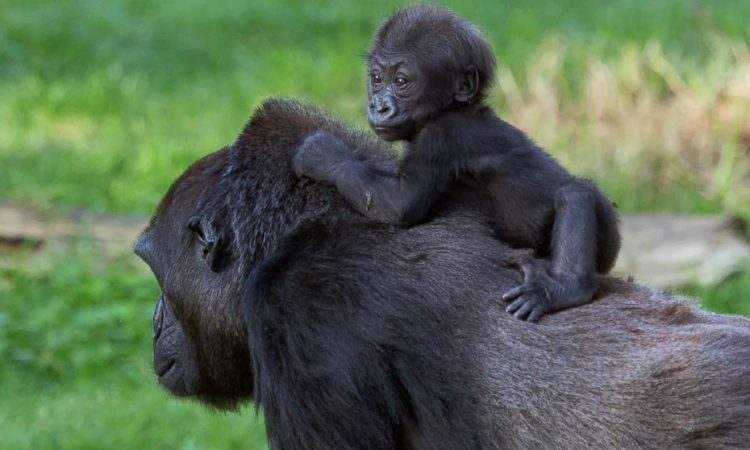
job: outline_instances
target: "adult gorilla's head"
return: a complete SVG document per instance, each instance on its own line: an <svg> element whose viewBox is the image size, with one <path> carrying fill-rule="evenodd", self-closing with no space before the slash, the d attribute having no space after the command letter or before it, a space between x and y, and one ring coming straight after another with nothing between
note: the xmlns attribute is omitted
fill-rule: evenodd
<svg viewBox="0 0 750 450"><path fill-rule="evenodd" d="M154 370L161 384L174 395L195 398L220 408L230 408L252 396L253 386L246 327L241 302L242 283L255 265L275 247L279 239L301 221L314 217L324 218L333 211L339 216L350 214L353 220L359 220L331 189L321 185L310 185L293 176L288 167L291 153L302 137L315 129L324 128L350 139L364 139L348 132L325 116L291 103L271 100L258 110L235 144L199 160L173 183L150 222L135 244L134 250L152 269L162 290L154 315Z"/></svg>
<svg viewBox="0 0 750 450"><path fill-rule="evenodd" d="M162 289L153 318L154 330L153 346L154 358L154 370L161 384L174 395L195 397L219 407L232 407L238 399L251 397L252 391L252 376L249 369L249 354L239 300L239 287L236 278L236 265L226 231L205 214L215 212L205 210L206 187L219 183L222 171L226 168L229 150L225 149L200 160L187 170L171 187L150 223L135 244L135 252L150 266Z"/></svg>

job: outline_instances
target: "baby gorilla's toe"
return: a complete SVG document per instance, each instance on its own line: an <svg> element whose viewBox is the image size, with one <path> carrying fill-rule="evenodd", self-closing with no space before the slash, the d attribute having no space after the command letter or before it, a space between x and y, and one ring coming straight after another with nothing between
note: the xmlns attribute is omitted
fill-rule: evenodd
<svg viewBox="0 0 750 450"><path fill-rule="evenodd" d="M508 298L516 298L506 307L506 311L517 319L526 321L536 323L543 314L549 310L549 300L546 293L543 289L534 289L524 285L513 289L504 295L503 299L507 301Z"/></svg>

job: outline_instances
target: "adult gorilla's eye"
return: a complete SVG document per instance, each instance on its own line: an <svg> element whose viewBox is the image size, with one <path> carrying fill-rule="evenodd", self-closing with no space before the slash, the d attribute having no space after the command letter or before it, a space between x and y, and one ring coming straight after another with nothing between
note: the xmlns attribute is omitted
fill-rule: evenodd
<svg viewBox="0 0 750 450"><path fill-rule="evenodd" d="M407 84L408 82L409 81L402 77L399 77L394 80L395 85L401 87Z"/></svg>
<svg viewBox="0 0 750 450"><path fill-rule="evenodd" d="M207 242L202 229L200 223L199 219L195 218L191 218L188 223L188 229L193 232L198 241L201 245L205 245Z"/></svg>
<svg viewBox="0 0 750 450"><path fill-rule="evenodd" d="M380 84L382 81L382 77L378 74L371 74L371 80L373 84Z"/></svg>

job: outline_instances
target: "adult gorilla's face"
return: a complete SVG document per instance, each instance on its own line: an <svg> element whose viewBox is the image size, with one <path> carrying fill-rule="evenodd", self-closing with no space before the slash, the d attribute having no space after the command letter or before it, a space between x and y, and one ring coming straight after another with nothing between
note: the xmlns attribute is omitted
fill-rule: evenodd
<svg viewBox="0 0 750 450"><path fill-rule="evenodd" d="M244 283L256 265L275 250L280 240L300 223L325 217L362 220L329 185L301 183L290 171L291 155L304 136L320 129L338 133L353 146L363 138L346 132L345 128L316 111L287 101L269 100L256 111L238 139L233 145L199 160L176 180L164 197L150 223L136 242L134 250L151 268L162 291L154 313L154 370L161 384L172 394L195 399L223 408L235 406L253 396L253 370L243 298Z"/></svg>
<svg viewBox="0 0 750 450"><path fill-rule="evenodd" d="M214 183L226 158L226 151L220 151L199 161L177 180L165 197L150 224L136 242L134 250L151 268L162 290L153 316L154 334L153 340L154 370L160 383L172 394L185 397L192 397L220 408L230 408L252 396L252 371L243 312L239 302L239 278L234 274L224 245L225 237L217 235L211 223L206 220L203 211L196 211L196 206L203 190Z"/></svg>

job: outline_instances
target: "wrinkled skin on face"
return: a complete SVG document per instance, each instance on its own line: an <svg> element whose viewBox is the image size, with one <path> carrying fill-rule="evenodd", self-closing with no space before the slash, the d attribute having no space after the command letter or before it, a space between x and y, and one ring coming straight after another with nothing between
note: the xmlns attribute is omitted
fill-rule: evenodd
<svg viewBox="0 0 750 450"><path fill-rule="evenodd" d="M448 73L439 67L446 64L439 61L423 62L413 55L399 52L394 53L380 50L373 54L368 65L368 92L367 117L370 126L380 138L386 141L411 140L419 133L426 122L453 106L457 106L456 98L460 97L467 90L476 91L476 73L469 67L468 72ZM468 96L473 97L473 93Z"/></svg>
<svg viewBox="0 0 750 450"><path fill-rule="evenodd" d="M369 124L380 138L387 141L412 141L426 123L443 113L473 103L481 103L493 81L495 64L492 50L476 28L453 13L437 8L425 7L421 8L405 8L387 20L378 28L367 62L368 93L367 114Z"/></svg>
<svg viewBox="0 0 750 450"><path fill-rule="evenodd" d="M252 396L252 372L242 309L239 303L239 278L226 266L230 256L222 242L223 236L217 236L213 226L196 210L202 190L213 182L221 166L217 153L198 162L179 179L165 197L147 229L141 234L134 247L135 253L149 265L161 287L153 318L154 332L153 342L154 370L160 384L175 396L194 398L221 409L234 407Z"/></svg>
<svg viewBox="0 0 750 450"><path fill-rule="evenodd" d="M163 293L158 297L153 319L154 332L153 339L153 369L158 378L159 382L175 395L182 396L187 396L196 391L199 383L197 353L181 324L177 321Z"/></svg>
<svg viewBox="0 0 750 450"><path fill-rule="evenodd" d="M367 110L368 121L371 127L381 139L388 141L409 140L414 133L418 125L412 116L413 107L419 100L423 84L420 72L409 60L408 55L395 54L387 57L383 56L373 57L369 65L369 82L368 86L369 100Z"/></svg>

